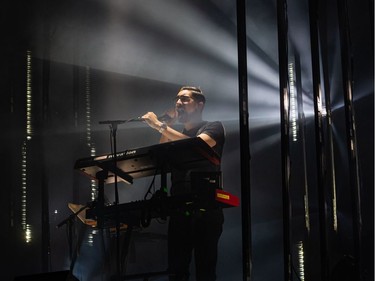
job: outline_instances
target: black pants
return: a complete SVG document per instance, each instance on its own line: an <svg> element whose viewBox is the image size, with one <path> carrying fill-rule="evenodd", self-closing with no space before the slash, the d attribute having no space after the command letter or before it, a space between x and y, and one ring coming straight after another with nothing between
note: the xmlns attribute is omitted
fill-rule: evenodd
<svg viewBox="0 0 375 281"><path fill-rule="evenodd" d="M224 219L222 209L202 212L190 215L181 215L171 216L169 221L168 238L168 253L169 271L174 274L170 279L172 281L178 281L189 280L189 269L193 251L194 253L196 276L196 281L212 281L216 280L216 268L218 249L218 242L222 231L222 227Z"/></svg>

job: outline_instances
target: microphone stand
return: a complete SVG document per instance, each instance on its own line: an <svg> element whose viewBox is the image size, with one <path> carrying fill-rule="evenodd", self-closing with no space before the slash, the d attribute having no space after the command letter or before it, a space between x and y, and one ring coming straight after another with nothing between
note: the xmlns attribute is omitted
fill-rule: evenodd
<svg viewBox="0 0 375 281"><path fill-rule="evenodd" d="M117 173L114 173L115 195L116 220L116 267L117 277L119 281L121 280L121 267L120 260L121 262L120 253L120 226L118 206L119 202L118 188ZM112 121L100 121L99 124L109 124L110 129L111 133L111 145L113 142L113 165L115 169L117 166L117 142L116 138L117 128L119 124L125 123L129 121L130 120L114 120Z"/></svg>
<svg viewBox="0 0 375 281"><path fill-rule="evenodd" d="M121 263L120 242L120 219L118 206L119 204L118 186L117 179L117 174L118 173L114 172L115 194L115 199L116 221L116 265L117 281L121 281L122 277ZM110 128L111 132L111 140L113 143L113 165L116 170L117 166L117 142L116 137L117 129L118 125L129 122L133 122L144 121L143 117L137 117L132 119L124 120L112 120L100 121L99 124L108 124ZM171 118L169 115L165 114L159 117L159 120L166 120ZM166 181L165 177L162 177L162 185L166 185ZM128 236L131 236L132 227L129 227L128 232Z"/></svg>
<svg viewBox="0 0 375 281"><path fill-rule="evenodd" d="M72 275L75 263L77 256L77 250L79 247L81 243L82 237L82 233L80 236L76 244L76 250L74 256L73 255L73 239L72 228L73 220L85 209L90 207L91 203L88 203L80 208L79 210L75 212L70 215L65 219L58 224L57 224L56 228L59 228L66 224L68 227L68 234L69 248L70 260L71 258L70 272Z"/></svg>

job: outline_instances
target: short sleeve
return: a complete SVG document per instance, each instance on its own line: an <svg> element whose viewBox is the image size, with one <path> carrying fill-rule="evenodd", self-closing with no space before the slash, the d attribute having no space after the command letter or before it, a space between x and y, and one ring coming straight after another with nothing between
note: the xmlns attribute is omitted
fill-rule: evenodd
<svg viewBox="0 0 375 281"><path fill-rule="evenodd" d="M204 126L197 132L197 135L202 134L206 134L216 141L216 145L212 148L221 156L225 140L225 131L224 127L222 123L218 121L214 121L216 122L209 122Z"/></svg>

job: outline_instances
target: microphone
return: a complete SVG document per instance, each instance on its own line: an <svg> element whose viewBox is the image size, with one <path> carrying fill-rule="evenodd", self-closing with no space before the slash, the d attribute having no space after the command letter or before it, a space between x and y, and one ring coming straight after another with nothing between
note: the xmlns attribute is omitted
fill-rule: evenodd
<svg viewBox="0 0 375 281"><path fill-rule="evenodd" d="M107 120L103 121L99 121L99 124L106 124L113 125L122 124L127 122L127 120Z"/></svg>
<svg viewBox="0 0 375 281"><path fill-rule="evenodd" d="M117 126L117 125L129 122L132 122L145 121L145 119L141 117L136 117L126 120L111 120L99 121L99 124L108 124L112 126ZM158 120L162 121L163 122L170 122L170 121L175 118L166 113L165 113L160 116L157 116Z"/></svg>
<svg viewBox="0 0 375 281"><path fill-rule="evenodd" d="M167 122L173 119L174 118L169 115L165 113L166 114L160 115L162 116L157 116L157 119L163 122ZM129 121L144 121L145 119L141 117L137 117L135 118L127 120Z"/></svg>

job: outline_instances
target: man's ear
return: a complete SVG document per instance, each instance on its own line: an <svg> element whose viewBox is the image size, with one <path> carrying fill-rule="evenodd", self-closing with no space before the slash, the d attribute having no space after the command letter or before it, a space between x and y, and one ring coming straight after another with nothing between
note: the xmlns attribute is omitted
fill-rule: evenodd
<svg viewBox="0 0 375 281"><path fill-rule="evenodd" d="M203 102L199 102L198 105L199 108L202 112L204 108L204 106L205 104Z"/></svg>

